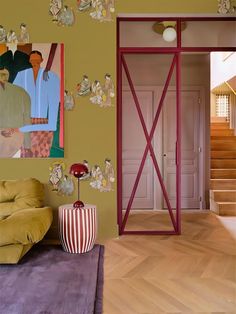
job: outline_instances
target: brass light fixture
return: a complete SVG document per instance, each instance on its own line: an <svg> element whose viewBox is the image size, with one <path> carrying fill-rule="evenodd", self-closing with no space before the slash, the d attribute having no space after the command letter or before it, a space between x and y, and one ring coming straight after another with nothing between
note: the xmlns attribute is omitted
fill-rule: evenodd
<svg viewBox="0 0 236 314"><path fill-rule="evenodd" d="M154 32L155 32L162 35L164 40L168 42L171 42L175 40L177 35L176 30L176 21L164 21L160 22L156 22L153 26L152 28ZM186 22L181 22L181 31L185 30L186 28Z"/></svg>

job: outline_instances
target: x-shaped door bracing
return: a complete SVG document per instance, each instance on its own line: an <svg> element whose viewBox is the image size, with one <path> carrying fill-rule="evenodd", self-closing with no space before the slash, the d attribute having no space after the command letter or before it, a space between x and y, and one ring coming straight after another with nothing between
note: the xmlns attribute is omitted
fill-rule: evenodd
<svg viewBox="0 0 236 314"><path fill-rule="evenodd" d="M176 219L174 216L173 212L167 192L164 183L157 161L153 147L151 142L152 142L153 137L157 124L168 88L175 67L176 65L177 78L176 82L177 96L177 109L179 109L180 96L179 87L179 63L178 54L174 55L162 93L156 113L153 122L151 129L150 134L148 132L137 95L135 91L134 85L132 81L126 61L123 54L121 54L121 67L123 65L128 81L134 101L147 143L145 148L141 162L135 181L124 217L120 226L120 234L179 234L180 232L179 212L180 200L179 201L180 187L178 186L180 183L180 151L179 147L180 141L179 137L180 131L179 123L180 113L179 115L180 110L177 110L177 130L176 153L176 162L177 170L176 174L177 194ZM162 191L168 210L174 230L159 230L150 231L146 230L142 231L126 231L125 228L139 182L144 166L148 151L150 151L150 153Z"/></svg>

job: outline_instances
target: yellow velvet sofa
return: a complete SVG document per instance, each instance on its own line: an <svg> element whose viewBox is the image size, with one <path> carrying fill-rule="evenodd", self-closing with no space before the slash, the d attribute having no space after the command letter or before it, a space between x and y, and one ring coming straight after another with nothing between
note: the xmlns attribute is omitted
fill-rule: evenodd
<svg viewBox="0 0 236 314"><path fill-rule="evenodd" d="M28 252L33 245L43 239L52 222L52 209L49 207L43 207L44 191L44 185L34 178L27 178L29 179L0 181L0 264L15 264Z"/></svg>

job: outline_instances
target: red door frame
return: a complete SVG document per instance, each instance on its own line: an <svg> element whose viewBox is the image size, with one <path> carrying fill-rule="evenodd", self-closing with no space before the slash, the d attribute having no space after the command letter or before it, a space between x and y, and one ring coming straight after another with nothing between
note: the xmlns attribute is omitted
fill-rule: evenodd
<svg viewBox="0 0 236 314"><path fill-rule="evenodd" d="M235 17L211 17L207 18L187 17L176 18L172 17L156 18L138 18L117 18L117 209L118 211L117 220L119 228L119 234L162 235L174 235L181 234L181 128L180 124L181 118L181 97L180 93L181 79L181 52L189 51L193 52L208 51L235 51L236 49L231 47L181 47L181 22L186 21L236 21ZM132 81L125 59L125 54L137 54L173 54L174 56L159 105L157 111L150 134L148 134L139 103ZM125 227L139 181L147 154L149 150L158 176L167 205L173 226L173 230L140 230L126 231ZM151 142L162 106L171 76L175 65L176 69L176 155L176 217L174 218L165 188L154 153ZM147 142L143 157L135 182L124 218L122 218L122 70L123 66L125 71L140 119ZM151 47L120 47L120 21L141 21L176 21L177 25L177 46L169 48Z"/></svg>

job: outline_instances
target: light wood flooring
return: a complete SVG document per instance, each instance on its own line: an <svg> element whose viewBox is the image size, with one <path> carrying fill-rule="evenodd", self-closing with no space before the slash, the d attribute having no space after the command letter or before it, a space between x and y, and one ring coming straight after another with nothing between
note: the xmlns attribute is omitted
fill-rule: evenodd
<svg viewBox="0 0 236 314"><path fill-rule="evenodd" d="M220 217L208 211L204 212L183 212L182 217L182 236L133 236L128 235L105 241L104 288L104 314L165 314L170 313L174 314L181 313L189 314L193 313L210 314L236 314L236 234L235 217ZM143 224L153 230L155 219L152 212L149 216L140 212L140 214L134 213L129 220L129 229L139 227ZM164 214L163 222L167 219ZM160 214L156 219L161 219Z"/></svg>

